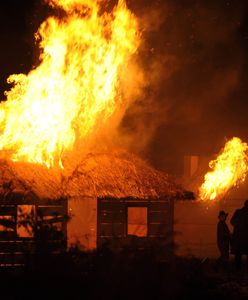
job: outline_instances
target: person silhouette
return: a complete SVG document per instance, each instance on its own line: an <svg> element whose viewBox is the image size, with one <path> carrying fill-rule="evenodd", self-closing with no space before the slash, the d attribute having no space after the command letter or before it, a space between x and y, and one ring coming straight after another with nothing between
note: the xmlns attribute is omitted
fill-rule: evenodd
<svg viewBox="0 0 248 300"><path fill-rule="evenodd" d="M218 248L220 252L220 256L218 260L218 263L221 267L226 268L228 267L229 256L230 244L230 231L226 223L226 219L228 215L229 214L222 210L221 210L218 215L219 221L217 225L217 242Z"/></svg>
<svg viewBox="0 0 248 300"><path fill-rule="evenodd" d="M235 265L237 270L241 270L242 264L242 255L246 255L246 266L248 271L248 200L244 201L244 205L241 209L237 209L234 213L230 221L233 227L232 249L232 254L236 255L235 256Z"/></svg>

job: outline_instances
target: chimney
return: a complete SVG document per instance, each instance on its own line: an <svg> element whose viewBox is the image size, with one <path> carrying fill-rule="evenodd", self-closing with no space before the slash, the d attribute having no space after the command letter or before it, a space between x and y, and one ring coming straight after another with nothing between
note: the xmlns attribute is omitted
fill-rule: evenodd
<svg viewBox="0 0 248 300"><path fill-rule="evenodd" d="M196 172L198 168L199 162L199 156L193 155L186 155L188 156L184 156L184 177L187 178L191 178Z"/></svg>

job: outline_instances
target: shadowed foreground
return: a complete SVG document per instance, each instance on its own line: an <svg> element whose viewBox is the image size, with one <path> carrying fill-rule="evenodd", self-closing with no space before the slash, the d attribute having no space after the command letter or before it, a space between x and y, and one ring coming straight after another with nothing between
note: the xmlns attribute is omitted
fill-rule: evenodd
<svg viewBox="0 0 248 300"><path fill-rule="evenodd" d="M29 265L24 268L16 269L0 268L1 292L1 299L117 299L216 299L248 299L248 273L235 273L230 265L230 272L215 271L215 263L207 260L203 261L193 258L185 258L159 259L153 255L151 249L149 253L131 250L126 250L122 253L114 254L107 250L103 250L92 253L85 253L75 250L53 257L48 254L43 254L32 258Z"/></svg>

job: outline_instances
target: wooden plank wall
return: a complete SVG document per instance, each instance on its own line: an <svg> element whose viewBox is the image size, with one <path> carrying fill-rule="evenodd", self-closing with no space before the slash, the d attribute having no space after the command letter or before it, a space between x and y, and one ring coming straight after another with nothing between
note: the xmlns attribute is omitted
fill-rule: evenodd
<svg viewBox="0 0 248 300"><path fill-rule="evenodd" d="M173 242L173 217L174 201L171 199L129 199L131 198L126 199L98 198L97 237L97 246L100 247L106 244L116 245L118 247L124 246L129 238L127 231L127 215L128 207L147 207L147 225L148 223L147 237L137 238L140 240L152 241L153 240L160 241L167 244Z"/></svg>
<svg viewBox="0 0 248 300"><path fill-rule="evenodd" d="M28 197L28 200L22 193L9 193L8 195L0 196L0 266L16 266L26 264L32 255L44 251L48 251L51 253L56 253L66 249L67 231L67 203L66 199L51 200L32 198ZM18 230L19 223L18 218L18 210L19 208L26 205L32 205L34 213L33 218L32 231L29 236L22 236Z"/></svg>

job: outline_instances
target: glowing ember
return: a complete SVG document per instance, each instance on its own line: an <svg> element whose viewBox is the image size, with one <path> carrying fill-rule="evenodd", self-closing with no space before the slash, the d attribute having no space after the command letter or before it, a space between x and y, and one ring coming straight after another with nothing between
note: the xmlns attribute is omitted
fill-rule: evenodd
<svg viewBox="0 0 248 300"><path fill-rule="evenodd" d="M44 164L49 167L58 164L62 165L61 161L63 152L67 150L72 150L77 140L85 140L96 128L101 128L116 110L123 105L121 96L118 92L121 81L121 76L128 76L122 72L139 46L140 40L137 21L135 17L127 8L124 0L120 0L117 6L109 13L100 14L99 1L91 0L46 0L49 4L65 11L65 18L50 17L41 25L36 36L41 50L40 65L27 75L22 74L11 75L7 81L15 86L6 93L8 101L0 103L0 151L15 161L25 161Z"/></svg>
<svg viewBox="0 0 248 300"><path fill-rule="evenodd" d="M218 198L222 196L231 188L238 185L239 183L244 181L247 174L248 168L248 157L247 155L248 145L240 140L239 138L235 137L226 143L224 148L216 160L210 161L209 166L213 170L205 175L205 181L200 188L200 198L204 200L213 200Z"/></svg>

